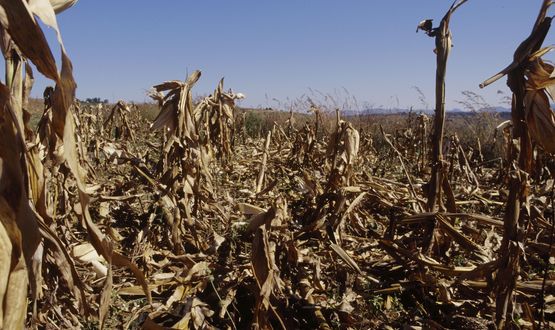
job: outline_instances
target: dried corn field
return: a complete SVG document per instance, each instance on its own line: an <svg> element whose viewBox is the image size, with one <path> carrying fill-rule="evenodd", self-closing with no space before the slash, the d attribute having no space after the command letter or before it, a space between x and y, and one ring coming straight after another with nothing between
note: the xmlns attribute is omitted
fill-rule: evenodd
<svg viewBox="0 0 555 330"><path fill-rule="evenodd" d="M202 72L194 71L183 81L164 81L148 92L159 112L151 121L140 106L122 101L112 105L81 103L75 100L76 83L55 17L77 1L52 0L0 0L1 47L5 58L6 81L0 84L0 299L0 329L394 329L555 329L555 163L553 158L555 119L552 108L554 66L541 58L551 50L542 46L552 20L547 14L551 1L544 1L529 38L519 46L509 67L482 83L484 87L505 76L512 93L512 120L477 115L464 118L463 130L445 124L445 78L451 46L450 19L467 0L454 2L436 29L428 19L417 27L435 40L437 63L435 116L410 113L392 125L379 125L377 117L350 117L311 100L288 114L284 120L266 121L265 129L251 127L245 117L253 112L235 107L244 95L225 88L223 78L209 96L194 101L193 92ZM29 97L35 76L31 64L55 85L45 90L40 119L34 124ZM62 60L58 64L37 20L56 30ZM482 134L461 135L482 128Z"/></svg>

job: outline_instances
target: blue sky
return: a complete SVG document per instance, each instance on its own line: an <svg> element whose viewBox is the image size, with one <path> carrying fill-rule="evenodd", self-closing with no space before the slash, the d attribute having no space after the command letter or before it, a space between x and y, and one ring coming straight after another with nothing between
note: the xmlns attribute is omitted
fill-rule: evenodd
<svg viewBox="0 0 555 330"><path fill-rule="evenodd" d="M248 95L242 104L249 106L275 106L274 98L283 101L311 93L309 88L327 94L352 95L362 104L387 107L423 107L413 86L417 86L425 93L429 107L433 109L435 69L434 41L421 32L415 33L418 21L432 17L437 25L452 1L444 0L406 0L402 1L336 0L247 0L225 1L208 0L186 1L168 0L148 1L82 0L58 17L65 45L73 62L78 87L77 98L95 97L141 101L146 100L145 91L151 86L166 80L185 79L186 73L196 69L201 69L204 74L194 90L199 95L211 93L221 77L225 77L226 86ZM469 0L452 18L451 26L454 46L448 65L447 80L447 104L449 108L457 107L463 90L479 92L493 105L500 100L497 90L507 91L504 79L484 90L479 90L478 84L510 62L514 50L529 33L542 0ZM38 78L33 95L41 95L47 81ZM59 55L51 30L48 35L55 54ZM550 34L545 44L553 43Z"/></svg>

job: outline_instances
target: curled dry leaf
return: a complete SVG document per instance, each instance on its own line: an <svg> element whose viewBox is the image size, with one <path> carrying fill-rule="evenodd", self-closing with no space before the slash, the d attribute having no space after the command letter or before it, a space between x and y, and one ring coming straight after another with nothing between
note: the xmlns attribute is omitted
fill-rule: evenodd
<svg viewBox="0 0 555 330"><path fill-rule="evenodd" d="M126 327L150 329L263 328L378 328L410 318L416 326L454 327L448 321L460 314L492 313L489 305L480 310L476 302L489 300L488 282L502 262L496 258L507 223L498 219L504 214L506 173L531 174L538 185L523 186L531 194L523 200L528 213L527 235L535 242L510 245L519 257L510 259L513 264L524 256L534 270L551 261L549 210L552 184L541 181L551 173L547 156L538 150L534 170L525 170L508 161L514 145L507 132L507 154L495 154L501 161L484 158L479 141L461 143L453 136L442 149L447 157L431 165L445 163L452 187L441 186L462 211L419 213L425 193L430 150L426 117L410 114L380 132L364 119L331 113L308 98L286 121L274 120L280 113L237 109L234 102L244 96L225 90L221 79L213 93L194 102L192 88L201 76L197 70L184 81L168 81L153 87L152 97L161 110L152 124L134 106L120 101L112 107L74 102L75 85L71 63L63 48L59 72L37 20L58 29L54 14L72 6L76 1L0 0L0 20L4 53L16 51L57 84L45 92L45 111L35 138L24 110L33 78L31 69L25 68L26 79L0 88L0 161L0 276L0 299L11 302L0 309L3 328L19 328L35 304L26 304L28 281L38 302L32 320L47 328L50 323L66 328L85 328L87 305L96 307L100 327L118 326L123 319ZM548 97L552 95L552 65L540 59L546 49L534 53L526 63L526 119L532 138L548 152L552 148L553 120ZM537 296L554 293L554 282L527 271L515 271L510 277L531 280L514 282L516 300L526 311L510 311L537 323L543 306L547 319L553 315L552 296L542 305ZM455 1L437 30L429 19L418 26L439 39L435 50L445 60L451 48L448 18L464 1ZM480 189L468 190L462 177L470 171L480 182ZM115 131L128 131L130 139L116 138L106 132L115 125ZM438 321L421 320L422 315L445 315ZM40 288L48 289L49 296L41 298ZM111 271L119 265L132 271ZM429 236L422 228L429 225L433 230ZM390 148L382 149L379 142L385 140ZM308 107L314 116L303 117ZM399 161L391 162L392 149ZM527 45L516 56L526 55ZM153 303L150 289L158 295ZM508 125L499 127L509 133Z"/></svg>
<svg viewBox="0 0 555 330"><path fill-rule="evenodd" d="M71 253L74 258L83 263L90 263L97 277L100 278L106 276L108 272L108 267L103 263L107 263L105 259L97 253L93 246L89 243L84 243L73 247Z"/></svg>
<svg viewBox="0 0 555 330"><path fill-rule="evenodd" d="M344 142L346 150L347 164L352 164L356 158L358 154L360 141L360 137L358 131L353 128L351 124L348 124L346 130L344 138Z"/></svg>
<svg viewBox="0 0 555 330"><path fill-rule="evenodd" d="M60 13L73 6L77 3L78 0L49 0L52 7L56 14Z"/></svg>
<svg viewBox="0 0 555 330"><path fill-rule="evenodd" d="M9 301L9 304L4 304L0 310L0 327L7 329L14 329L21 328L24 322L26 307L27 286L28 280L27 273L21 249L21 235L15 223L16 218L14 213L3 197L0 197L0 280L0 298L4 301Z"/></svg>
<svg viewBox="0 0 555 330"><path fill-rule="evenodd" d="M554 65L544 62L540 57L531 62L527 71L526 90L524 99L526 112L526 120L528 128L533 139L543 147L547 151L551 153L555 153L555 115L551 109L549 97L553 100L552 90L555 86L555 80L552 76L554 72Z"/></svg>

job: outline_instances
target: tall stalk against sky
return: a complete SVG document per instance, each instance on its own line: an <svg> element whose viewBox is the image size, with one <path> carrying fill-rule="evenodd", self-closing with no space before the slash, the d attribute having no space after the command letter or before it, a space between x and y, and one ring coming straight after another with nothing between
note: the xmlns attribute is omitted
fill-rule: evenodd
<svg viewBox="0 0 555 330"><path fill-rule="evenodd" d="M549 147L552 143L553 137L544 122L544 127L536 131L537 117L542 114L552 115L547 96L543 90L553 84L551 77L553 67L543 62L540 57L552 48L542 49L542 45L551 25L552 18L547 16L547 11L551 4L550 0L544 0L530 36L519 45L514 54L514 60L507 68L481 84L482 88L507 75L507 84L513 93L511 111L513 128L510 143L511 169L508 200L505 209L503 238L499 256L497 274L494 288L496 296L496 321L499 329L509 328L508 317L512 324L513 304L513 295L520 269L520 259L524 250L526 224L525 220L529 209L529 176L532 170L533 154L532 137L547 150L552 152ZM518 147L511 141L518 140ZM542 77L542 72L547 73L547 77Z"/></svg>
<svg viewBox="0 0 555 330"><path fill-rule="evenodd" d="M445 117L445 81L447 62L452 45L451 33L449 27L451 15L468 0L456 0L451 6L446 14L437 28L432 28L432 20L428 19L421 22L418 27L417 31L421 29L429 36L435 38L436 49L435 49L437 65L436 72L435 109L435 113L432 137L432 153L431 166L432 172L428 187L427 206L428 211L433 212L438 211L445 211L442 199L442 186L449 186L447 179L444 175L443 154L442 154Z"/></svg>

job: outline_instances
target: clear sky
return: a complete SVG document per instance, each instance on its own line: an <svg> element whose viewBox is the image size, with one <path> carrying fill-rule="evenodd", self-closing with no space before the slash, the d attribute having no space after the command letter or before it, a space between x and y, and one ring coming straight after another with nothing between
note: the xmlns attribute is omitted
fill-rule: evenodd
<svg viewBox="0 0 555 330"><path fill-rule="evenodd" d="M425 94L429 107L433 109L435 68L434 40L423 33L415 33L418 21L433 17L435 27L451 4L449 0L373 0L237 0L233 1L195 0L80 0L76 6L58 16L65 45L74 65L78 98L96 97L137 101L147 100L145 93L151 86L166 80L185 79L186 73L196 69L201 69L204 74L194 90L199 95L211 93L221 77L225 77L225 86L248 95L242 106L276 106L273 98L284 101L319 91L325 94L352 95L359 103L387 107L423 107L413 86L418 86ZM454 47L448 64L447 81L447 108L457 107L463 90L479 91L491 104L499 104L498 90L507 91L504 79L484 90L479 90L478 84L508 64L516 47L530 32L542 0L470 0L454 14L451 23ZM41 95L47 81L38 78L33 95ZM50 30L49 39L57 57L59 53ZM545 43L550 45L553 39L550 34Z"/></svg>

